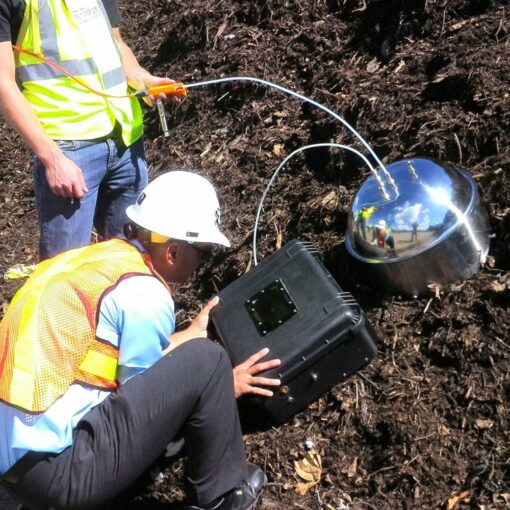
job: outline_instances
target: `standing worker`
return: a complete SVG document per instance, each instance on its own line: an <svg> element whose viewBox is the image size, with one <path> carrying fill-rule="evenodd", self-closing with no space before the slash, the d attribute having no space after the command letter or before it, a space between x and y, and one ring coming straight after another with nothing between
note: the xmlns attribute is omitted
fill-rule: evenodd
<svg viewBox="0 0 510 510"><path fill-rule="evenodd" d="M370 218L376 210L375 206L368 207L364 207L360 210L356 219L356 230L358 235L362 235L364 241L367 241L366 230L367 223Z"/></svg>
<svg viewBox="0 0 510 510"><path fill-rule="evenodd" d="M122 39L118 26L121 20L116 0L5 0L0 3L0 109L8 124L17 131L35 154L33 173L36 204L40 229L40 259L46 259L68 249L89 245L93 224L102 238L121 237L127 206L133 203L147 183L147 167L143 144L143 119L138 99L128 96L130 89L140 90L172 82L169 78L157 78L141 67L130 49Z"/></svg>
<svg viewBox="0 0 510 510"><path fill-rule="evenodd" d="M411 224L412 230L410 242L417 241L418 241L418 227L419 225L417 221L415 221Z"/></svg>
<svg viewBox="0 0 510 510"><path fill-rule="evenodd" d="M273 393L263 386L278 386L281 381L257 376L259 372L280 365L280 360L258 361L269 352L265 348L232 370L227 353L219 345L205 339L210 309L217 303L213 298L185 330L175 333L174 303L167 282L182 283L189 279L206 253L215 245L229 246L229 240L219 231L219 205L213 186L205 179L189 172L176 171L163 174L150 183L127 212L131 222L132 241L116 239L71 250L41 263L15 296L0 324L0 430L0 482L30 510L90 510L102 507L141 475L176 438L184 437L188 459L186 476L189 510L246 510L254 508L266 479L260 468L246 462L235 397L249 393L269 396Z"/></svg>

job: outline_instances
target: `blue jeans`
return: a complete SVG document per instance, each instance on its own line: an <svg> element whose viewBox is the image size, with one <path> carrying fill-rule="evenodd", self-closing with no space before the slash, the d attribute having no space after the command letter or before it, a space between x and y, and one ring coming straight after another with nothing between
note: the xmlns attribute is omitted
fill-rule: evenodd
<svg viewBox="0 0 510 510"><path fill-rule="evenodd" d="M123 237L123 225L128 221L125 212L126 207L134 203L140 192L146 187L148 180L146 162L142 138L127 148L120 142L109 138L102 141L56 141L64 154L82 169L85 182L89 191L83 198L73 200L55 195L50 189L47 182L45 168L39 159L35 157L34 170L34 189L40 229L39 255L41 260L52 257L67 250L88 245L91 239L91 233L93 225L101 238Z"/></svg>

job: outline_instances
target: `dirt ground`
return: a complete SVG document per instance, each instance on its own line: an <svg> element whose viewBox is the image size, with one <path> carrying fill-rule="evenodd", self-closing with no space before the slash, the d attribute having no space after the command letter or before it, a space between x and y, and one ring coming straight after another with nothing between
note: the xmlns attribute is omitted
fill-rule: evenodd
<svg viewBox="0 0 510 510"><path fill-rule="evenodd" d="M330 392L286 424L278 428L244 417L246 448L250 460L264 467L270 482L257 508L264 509L510 509L509 405L510 401L510 178L510 18L509 1L439 0L154 0L150 2L119 0L124 19L123 34L144 66L157 74L192 83L232 76L247 76L264 79L305 95L341 114L362 134L386 164L411 156L430 157L460 165L475 178L490 213L493 234L487 266L467 281L439 289L416 300L387 296L375 289L355 285L348 275L344 238L350 202L369 172L357 160L336 150L315 150L293 159L275 181L261 217L258 248L259 260L293 238L311 241L343 288L353 293L378 333L378 357L365 369ZM251 239L257 205L271 175L287 155L303 145L329 141L360 146L340 123L316 108L265 86L239 82L190 89L188 99L167 109L171 137L163 138L155 111L146 112L146 143L151 178L170 168L192 168L212 178L223 200L222 224L234 248L216 256L192 284L176 289L179 321L184 324L212 294L251 268ZM38 238L31 181L31 156L13 132L0 123L0 243L0 269L36 261ZM124 510L167 508L182 498L181 463L165 469L150 484L145 477L109 507ZM322 458L323 471L320 483L304 495L297 494L294 461L304 456L306 438L314 442ZM20 282L3 283L0 301L3 311Z"/></svg>

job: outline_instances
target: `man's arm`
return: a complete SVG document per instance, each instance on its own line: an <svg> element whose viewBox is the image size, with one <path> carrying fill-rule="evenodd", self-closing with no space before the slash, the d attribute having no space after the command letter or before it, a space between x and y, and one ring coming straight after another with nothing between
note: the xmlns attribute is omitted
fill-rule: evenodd
<svg viewBox="0 0 510 510"><path fill-rule="evenodd" d="M236 398L247 394L251 394L269 397L273 395L272 391L263 386L277 387L281 384L280 380L258 376L259 373L276 367L281 364L281 360L277 359L273 359L260 363L259 360L266 356L269 352L269 348L263 348L238 365L233 370L234 387ZM180 332L175 333L170 336L171 345L163 352L166 354L176 347L189 340L199 338L206 338L210 312L214 306L218 303L219 297L212 298L196 317L188 328Z"/></svg>
<svg viewBox="0 0 510 510"><path fill-rule="evenodd" d="M172 334L169 339L170 341L170 346L162 352L164 355L187 341L199 338L207 338L207 329L209 321L209 316L210 312L219 301L219 297L214 297L208 302L186 329Z"/></svg>
<svg viewBox="0 0 510 510"><path fill-rule="evenodd" d="M122 38L119 28L115 26L112 30L121 54L122 61L128 84L135 90L147 89L147 88L175 82L174 80L164 77L157 77L153 75L139 64L135 56L132 51ZM163 93L159 97L162 101L177 100L176 98L167 98ZM152 96L149 96L148 104L152 106L152 102L156 99Z"/></svg>
<svg viewBox="0 0 510 510"><path fill-rule="evenodd" d="M58 147L46 134L33 110L20 91L15 80L15 65L12 47L10 41L0 42L0 87L0 111L8 124L19 133L24 141L42 161L46 169L47 180L52 191L58 196L81 198L87 190L80 168L67 158Z"/></svg>

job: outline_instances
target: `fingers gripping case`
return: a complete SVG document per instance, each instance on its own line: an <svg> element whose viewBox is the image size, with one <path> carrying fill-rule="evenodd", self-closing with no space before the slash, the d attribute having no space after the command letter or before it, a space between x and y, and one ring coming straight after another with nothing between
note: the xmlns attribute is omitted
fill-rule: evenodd
<svg viewBox="0 0 510 510"><path fill-rule="evenodd" d="M377 353L375 342L376 335L360 307L351 295L343 291L319 259L316 251L310 243L294 240L264 260L252 270L239 278L219 292L220 303L211 311L212 329L230 355L233 365L237 365L264 347L271 349L266 359L281 358L282 364L278 367L260 374L261 376L281 379L281 385L270 398L257 399L257 403L275 423L283 423L338 383L346 379L368 363Z"/></svg>

